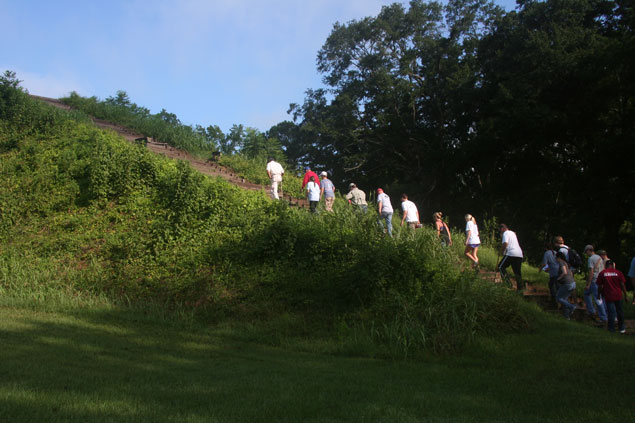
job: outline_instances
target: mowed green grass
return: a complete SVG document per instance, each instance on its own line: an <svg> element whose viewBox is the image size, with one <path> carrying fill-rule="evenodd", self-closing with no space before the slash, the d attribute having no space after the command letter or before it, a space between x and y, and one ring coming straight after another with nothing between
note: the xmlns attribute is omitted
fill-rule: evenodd
<svg viewBox="0 0 635 423"><path fill-rule="evenodd" d="M537 313L534 332L483 341L458 355L404 360L376 359L308 351L307 342L290 339L283 348L250 341L245 331L223 327L204 327L161 321L125 310L44 312L6 306L0 308L0 421L5 422L306 422L478 422L635 422L632 404L634 337L609 334L603 330Z"/></svg>

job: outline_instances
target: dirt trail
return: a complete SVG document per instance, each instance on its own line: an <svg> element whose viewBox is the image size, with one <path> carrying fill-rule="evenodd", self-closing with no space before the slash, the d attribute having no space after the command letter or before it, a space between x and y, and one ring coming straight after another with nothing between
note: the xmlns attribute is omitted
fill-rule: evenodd
<svg viewBox="0 0 635 423"><path fill-rule="evenodd" d="M146 144L147 149L156 154L160 154L172 159L188 161L193 168L206 175L214 177L220 177L235 185L248 190L259 191L268 188L261 185L252 183L241 177L232 170L217 163L212 161L204 161L195 157L185 151L174 148L164 143L155 142L149 138ZM94 124L100 128L114 131L133 144L136 139L146 137L146 135L135 132L127 128L96 118L92 118ZM56 99L32 95L30 96L55 107L67 110L72 108ZM304 208L308 207L307 201L303 199L296 199L285 194L283 197L290 205Z"/></svg>

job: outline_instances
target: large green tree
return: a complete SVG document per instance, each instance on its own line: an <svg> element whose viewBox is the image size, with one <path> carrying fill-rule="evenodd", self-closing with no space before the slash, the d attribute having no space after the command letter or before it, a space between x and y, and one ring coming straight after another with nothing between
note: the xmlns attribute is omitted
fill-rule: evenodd
<svg viewBox="0 0 635 423"><path fill-rule="evenodd" d="M329 89L309 90L303 104L291 106L297 126L292 148L301 159L334 171L338 182L354 179L370 188L377 185L410 192L426 214L440 208L457 218L467 211L482 217L496 215L518 230L527 244L534 245L559 232L578 246L590 241L617 252L621 228L633 221L633 138L634 50L632 1L588 0L519 1L517 10L508 13L486 0L454 0L447 3L412 1L407 9L400 4L384 7L378 16L336 25L318 55L318 67Z"/></svg>

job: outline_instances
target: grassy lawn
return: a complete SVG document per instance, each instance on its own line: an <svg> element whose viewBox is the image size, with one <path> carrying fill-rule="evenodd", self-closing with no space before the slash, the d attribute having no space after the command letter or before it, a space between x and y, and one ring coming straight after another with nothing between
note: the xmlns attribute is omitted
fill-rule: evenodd
<svg viewBox="0 0 635 423"><path fill-rule="evenodd" d="M535 332L482 341L460 355L396 361L310 352L306 340L289 340L283 348L252 342L239 330L214 327L208 328L154 320L125 310L42 312L4 306L0 311L0 422L57 422L165 421L182 422L283 421L420 422L495 421L506 422L634 422L635 416L628 393L635 375L631 362L635 337L612 335L602 330L536 313Z"/></svg>

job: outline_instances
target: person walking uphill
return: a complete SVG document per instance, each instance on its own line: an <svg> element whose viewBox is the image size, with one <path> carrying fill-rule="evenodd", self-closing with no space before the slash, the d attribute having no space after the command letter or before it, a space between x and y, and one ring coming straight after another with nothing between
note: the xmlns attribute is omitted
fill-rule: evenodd
<svg viewBox="0 0 635 423"><path fill-rule="evenodd" d="M477 269L479 265L479 261L477 253L480 245L480 241L478 227L476 223L475 218L470 214L465 214L466 226L466 245L464 253L472 262L472 267Z"/></svg>
<svg viewBox="0 0 635 423"><path fill-rule="evenodd" d="M309 181L306 186L307 195L307 199L309 203L311 213L316 213L316 209L320 199L320 188L316 181L315 176L310 176Z"/></svg>
<svg viewBox="0 0 635 423"><path fill-rule="evenodd" d="M282 181L282 177L284 173L282 166L271 157L269 157L267 165L266 170L271 182L271 195L273 199L279 199L278 190L278 186Z"/></svg>
<svg viewBox="0 0 635 423"><path fill-rule="evenodd" d="M351 204L363 212L366 213L368 209L365 192L356 187L356 183L349 183L349 193L345 197L349 202Z"/></svg>
<svg viewBox="0 0 635 423"><path fill-rule="evenodd" d="M305 166L305 172L302 185L302 190L303 190L310 180L310 177L313 176L315 181L318 185L319 187L319 180L318 175L314 172L313 172L309 166Z"/></svg>
<svg viewBox="0 0 635 423"><path fill-rule="evenodd" d="M325 210L331 212L333 211L333 205L335 197L335 188L333 183L326 177L328 176L326 171L322 171L320 175L322 178L320 185L321 189L321 196L323 196L325 200Z"/></svg>
<svg viewBox="0 0 635 423"><path fill-rule="evenodd" d="M449 228L446 223L442 219L442 212L436 212L433 214L433 218L435 226L437 232L437 236L441 241L442 245L447 246L452 246L452 241L451 236Z"/></svg>
<svg viewBox="0 0 635 423"><path fill-rule="evenodd" d="M576 306L567 301L571 294L575 291L576 285L572 270L570 268L564 253L559 250L556 254L556 259L559 265L558 276L557 278L558 286L556 297L558 302L562 305L564 316L569 321L571 314L575 311Z"/></svg>
<svg viewBox="0 0 635 423"><path fill-rule="evenodd" d="M629 288L633 290L633 295L632 304L634 304L635 306L635 257L633 257L631 261L629 270L627 275L628 275L631 286L631 288Z"/></svg>
<svg viewBox="0 0 635 423"><path fill-rule="evenodd" d="M404 193L401 197L403 215L401 223L401 226L403 226L404 222L407 222L409 229L415 229L420 223L420 218L418 210L416 206L412 201L408 200L408 195Z"/></svg>
<svg viewBox="0 0 635 423"><path fill-rule="evenodd" d="M604 301L599 293L597 284L596 282L600 272L604 269L604 264L601 257L594 252L594 247L590 245L585 246L584 253L588 255L588 259L587 263L588 273L587 281L583 295L587 310L588 316L593 320L595 320L594 298L599 319L606 324L608 318Z"/></svg>
<svg viewBox="0 0 635 423"><path fill-rule="evenodd" d="M506 224L501 224L500 228L502 239L502 245L501 252L503 257L497 267L503 277L506 277L506 268L511 265L517 284L517 292L522 293L524 290L524 284L522 280L521 271L523 257L523 253L518 241L516 234L508 228Z"/></svg>
<svg viewBox="0 0 635 423"><path fill-rule="evenodd" d="M381 226L381 218L385 221L386 230L388 235L392 237L392 217L394 212L389 196L385 194L382 188L378 188L376 192L377 192L377 197L378 213L380 217L379 222Z"/></svg>
<svg viewBox="0 0 635 423"><path fill-rule="evenodd" d="M558 286L557 288L557 279L559 275L559 268L560 266L556 259L556 251L554 251L552 243L545 245L545 251L542 258L541 267L538 271L544 271L548 272L549 278L548 284L550 295L551 301L555 303L556 302ZM565 257L565 261L567 260L563 253L563 257Z"/></svg>
<svg viewBox="0 0 635 423"><path fill-rule="evenodd" d="M611 333L615 331L615 319L617 318L620 333L625 333L624 315L622 305L622 294L625 300L627 293L625 285L625 277L619 270L615 269L615 263L609 259L606 263L606 268L600 272L597 278L597 283L599 290L603 295L608 313L608 329Z"/></svg>

